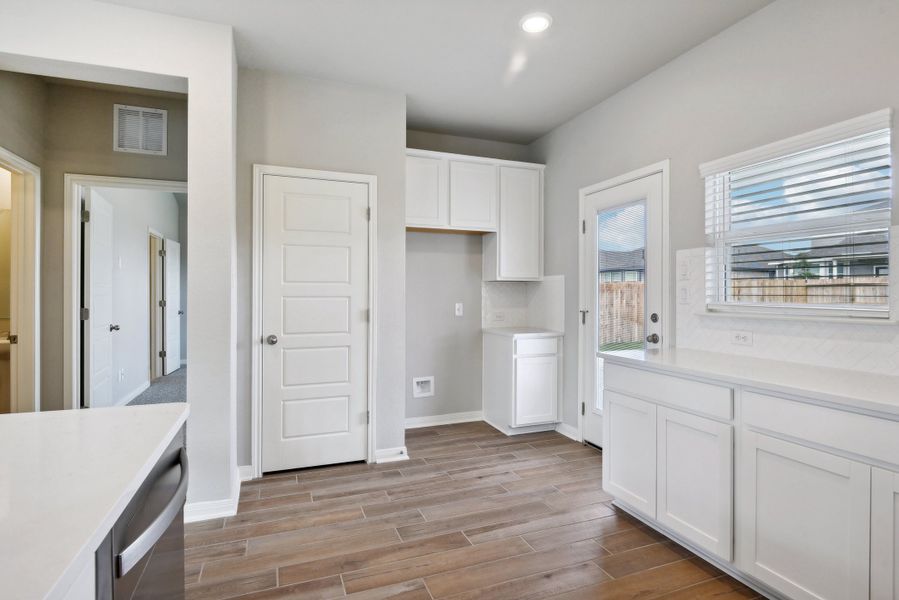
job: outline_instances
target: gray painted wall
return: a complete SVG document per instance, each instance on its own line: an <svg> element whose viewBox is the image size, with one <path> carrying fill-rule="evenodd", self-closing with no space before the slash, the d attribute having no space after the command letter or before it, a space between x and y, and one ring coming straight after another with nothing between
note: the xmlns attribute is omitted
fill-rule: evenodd
<svg viewBox="0 0 899 600"><path fill-rule="evenodd" d="M406 417L420 417L481 410L481 287L482 271L481 236L443 233L411 233L406 233L406 287L407 291L406 314ZM412 398L412 377L435 376L435 396L426 398ZM454 310L456 301L464 304L464 317L455 317Z"/></svg>
<svg viewBox="0 0 899 600"><path fill-rule="evenodd" d="M407 130L407 147L411 148L487 157L510 160L525 161L530 161L532 157L532 148L527 145L444 134L415 130Z"/></svg>
<svg viewBox="0 0 899 600"><path fill-rule="evenodd" d="M0 70L0 146L41 167L44 160L47 92L47 86L39 77Z"/></svg>
<svg viewBox="0 0 899 600"><path fill-rule="evenodd" d="M899 108L899 45L899 3L887 0L778 0L533 143L534 159L546 163L546 272L566 274L566 356L577 356L577 253L578 189L667 158L671 161L670 198L671 207L670 238L672 250L704 246L704 192L698 164L886 107ZM564 421L572 426L577 423L577 361L567 360L564 375Z"/></svg>
<svg viewBox="0 0 899 600"><path fill-rule="evenodd" d="M238 195L237 266L238 316L237 347L238 381L238 464L245 465L250 463L250 338L252 164L256 163L376 175L378 179L378 334L376 443L379 450L404 446L405 394L405 228L404 224L405 158L405 96L399 93L262 71L240 69L238 81Z"/></svg>

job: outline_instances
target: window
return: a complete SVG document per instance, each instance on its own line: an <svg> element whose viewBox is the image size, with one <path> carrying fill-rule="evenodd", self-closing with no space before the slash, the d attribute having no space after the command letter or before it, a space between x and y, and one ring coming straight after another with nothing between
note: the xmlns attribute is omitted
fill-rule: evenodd
<svg viewBox="0 0 899 600"><path fill-rule="evenodd" d="M889 317L889 250L892 201L890 131L891 111L886 110L701 166L706 188L707 282L707 306L709 310L733 310L838 316Z"/></svg>

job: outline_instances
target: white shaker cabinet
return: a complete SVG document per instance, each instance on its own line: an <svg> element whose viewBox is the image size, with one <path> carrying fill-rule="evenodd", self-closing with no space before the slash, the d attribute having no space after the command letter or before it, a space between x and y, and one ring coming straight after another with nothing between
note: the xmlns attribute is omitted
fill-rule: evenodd
<svg viewBox="0 0 899 600"><path fill-rule="evenodd" d="M872 524L871 541L871 598L875 600L899 600L899 473L877 468L872 468L872 479L871 520Z"/></svg>
<svg viewBox="0 0 899 600"><path fill-rule="evenodd" d="M508 435L553 429L559 420L559 403L561 396L561 333L525 328L495 328L485 330L483 340L483 396L485 420Z"/></svg>
<svg viewBox="0 0 899 600"><path fill-rule="evenodd" d="M543 214L542 169L501 166L499 170L499 224L497 233L485 237L483 253L485 280L506 281L519 281L540 280L543 276Z"/></svg>
<svg viewBox="0 0 899 600"><path fill-rule="evenodd" d="M449 214L448 193L448 162L445 158L425 155L408 154L406 164L406 225L411 227L438 228L448 225Z"/></svg>
<svg viewBox="0 0 899 600"><path fill-rule="evenodd" d="M728 561L733 558L733 426L659 405L657 409L657 520L699 547Z"/></svg>
<svg viewBox="0 0 899 600"><path fill-rule="evenodd" d="M745 518L740 531L743 551L744 571L794 600L857 600L869 597L869 565L871 514L871 467L845 458L751 431L744 431L743 439Z"/></svg>
<svg viewBox="0 0 899 600"><path fill-rule="evenodd" d="M603 396L604 407L603 432L604 448L603 457L603 489L649 518L656 518L656 428L657 408L655 404L605 389Z"/></svg>
<svg viewBox="0 0 899 600"><path fill-rule="evenodd" d="M497 231L497 199L498 193L497 166L489 163L458 160L449 160L449 223L452 228L474 231Z"/></svg>

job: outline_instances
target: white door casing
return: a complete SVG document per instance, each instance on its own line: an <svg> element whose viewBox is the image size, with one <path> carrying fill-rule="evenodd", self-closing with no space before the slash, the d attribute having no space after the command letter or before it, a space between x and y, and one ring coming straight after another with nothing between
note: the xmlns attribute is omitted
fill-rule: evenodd
<svg viewBox="0 0 899 600"><path fill-rule="evenodd" d="M261 471L272 471L366 459L368 443L367 426L369 363L369 269L368 232L369 184L306 176L262 175L262 340L262 416ZM269 336L276 336L273 345L267 342Z"/></svg>
<svg viewBox="0 0 899 600"><path fill-rule="evenodd" d="M600 316L597 296L598 282L598 216L600 212L620 207L641 204L645 207L645 328L644 335L659 334L659 343L646 343L647 348L660 347L666 345L667 249L667 163L656 166L581 190L580 253L580 282L581 310L586 311L579 314L580 363L579 367L580 379L579 409L582 435L585 440L599 446L603 445L602 382L602 360L598 358L597 333ZM659 316L655 323L648 318L652 313Z"/></svg>
<svg viewBox="0 0 899 600"><path fill-rule="evenodd" d="M88 256L84 263L83 287L89 318L84 323L83 333L84 337L83 362L84 394L83 403L84 407L102 407L111 406L113 402L113 380L114 376L112 342L113 331L114 213L112 205L91 189L87 187L83 205L90 215L90 219L84 225L84 246Z"/></svg>
<svg viewBox="0 0 899 600"><path fill-rule="evenodd" d="M181 292L180 288L181 252L180 243L166 238L164 242L164 290L165 308L164 312L165 342L164 374L168 375L180 368L181 358L180 354L181 346Z"/></svg>

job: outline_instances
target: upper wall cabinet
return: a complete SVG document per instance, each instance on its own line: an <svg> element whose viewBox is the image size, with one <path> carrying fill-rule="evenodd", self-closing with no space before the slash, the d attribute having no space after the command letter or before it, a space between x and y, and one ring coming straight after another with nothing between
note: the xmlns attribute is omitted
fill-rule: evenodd
<svg viewBox="0 0 899 600"><path fill-rule="evenodd" d="M497 175L497 168L494 164L456 160L449 160L450 175L449 198L450 227L476 231L497 231L497 198L498 194Z"/></svg>
<svg viewBox="0 0 899 600"><path fill-rule="evenodd" d="M485 233L483 249L483 279L487 281L541 281L543 274L543 165L411 149L407 149L406 208L406 227L420 229Z"/></svg>

